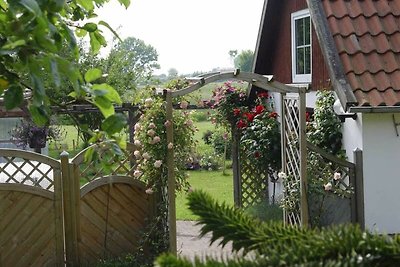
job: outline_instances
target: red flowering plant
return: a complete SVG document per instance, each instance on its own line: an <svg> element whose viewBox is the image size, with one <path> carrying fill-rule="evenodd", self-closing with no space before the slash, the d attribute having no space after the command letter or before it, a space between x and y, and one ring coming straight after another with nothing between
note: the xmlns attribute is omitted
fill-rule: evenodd
<svg viewBox="0 0 400 267"><path fill-rule="evenodd" d="M213 103L212 108L215 108L217 111L215 115L216 122L228 128L232 125L236 125L244 111L248 109L247 96L245 90L239 86L237 86L230 81L227 81L220 86L214 90L212 99Z"/></svg>
<svg viewBox="0 0 400 267"><path fill-rule="evenodd" d="M257 95L256 104L254 107L247 111L242 113L236 125L241 131L241 145L245 155L253 160L259 170L263 170L271 174L280 170L281 168L281 146L280 125L278 119L278 114L273 109L273 101L267 92L262 92Z"/></svg>

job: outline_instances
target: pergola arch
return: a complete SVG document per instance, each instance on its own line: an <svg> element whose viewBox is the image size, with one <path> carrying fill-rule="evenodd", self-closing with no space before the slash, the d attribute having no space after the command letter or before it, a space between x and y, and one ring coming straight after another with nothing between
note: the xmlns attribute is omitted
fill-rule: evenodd
<svg viewBox="0 0 400 267"><path fill-rule="evenodd" d="M186 95L195 92L210 83L225 80L235 80L244 81L255 87L272 92L280 93L281 99L281 109L282 163L282 171L300 180L300 187L301 193L299 214L284 214L288 222L295 224L308 225L307 185L306 176L306 106L305 99L306 87L296 87L287 85L274 80L273 75L264 75L247 72L240 72L240 70L234 70L236 71L211 73L192 78L185 78L193 83L187 87L178 91L164 90L164 95L166 103L166 119L172 122L166 129L167 139L167 144L173 143L174 139L173 132L173 98ZM176 227L175 194L174 153L173 149L168 149L167 161L168 169L168 216L170 247L171 253L176 253L177 246L176 241ZM293 136L298 139L298 145L290 145L293 140ZM287 93L296 93L296 97L287 98Z"/></svg>

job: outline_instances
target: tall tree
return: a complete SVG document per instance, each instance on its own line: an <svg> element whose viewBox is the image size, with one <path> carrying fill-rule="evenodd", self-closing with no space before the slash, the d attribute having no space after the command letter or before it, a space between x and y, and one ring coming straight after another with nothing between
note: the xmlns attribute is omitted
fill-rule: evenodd
<svg viewBox="0 0 400 267"><path fill-rule="evenodd" d="M144 41L133 37L129 37L121 42L116 44L105 61L105 71L107 74L107 82L111 85L118 91L120 95L128 97L134 95L136 90L139 85L143 84L150 79L154 70L159 68L157 51L151 45L147 45Z"/></svg>
<svg viewBox="0 0 400 267"><path fill-rule="evenodd" d="M251 72L252 70L254 55L253 51L249 50L244 50L239 53L235 55L234 60L234 67L246 72Z"/></svg>

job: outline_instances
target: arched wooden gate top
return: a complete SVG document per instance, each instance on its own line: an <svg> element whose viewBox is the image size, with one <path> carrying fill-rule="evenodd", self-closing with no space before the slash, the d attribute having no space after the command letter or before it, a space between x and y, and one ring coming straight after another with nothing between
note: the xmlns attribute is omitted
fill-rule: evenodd
<svg viewBox="0 0 400 267"><path fill-rule="evenodd" d="M240 70L234 70L236 71L211 73L192 78L188 78L186 79L195 83L191 85L186 88L176 91L171 92L171 97L183 96L196 91L197 90L210 83L223 80L239 80L247 82L262 89L274 92L283 93L304 93L306 89L305 87L297 87L289 86L285 84L275 81L272 75L264 75L248 72L240 72Z"/></svg>

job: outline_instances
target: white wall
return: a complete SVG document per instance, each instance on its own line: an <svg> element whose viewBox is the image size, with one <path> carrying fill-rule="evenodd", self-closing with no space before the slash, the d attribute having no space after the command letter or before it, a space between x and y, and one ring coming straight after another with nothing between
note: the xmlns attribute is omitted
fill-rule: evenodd
<svg viewBox="0 0 400 267"><path fill-rule="evenodd" d="M364 190L365 216L366 227L380 232L389 233L400 233L400 137L396 136L395 128L391 114L363 114L363 136L362 134L363 143ZM400 114L395 114L396 122L400 122Z"/></svg>
<svg viewBox="0 0 400 267"><path fill-rule="evenodd" d="M342 141L342 145L346 152L347 160L351 162L354 162L353 152L356 148L363 149L362 128L362 116L361 114L357 114L357 118L358 119L354 120L350 118L347 118L343 124L342 131L343 136Z"/></svg>

